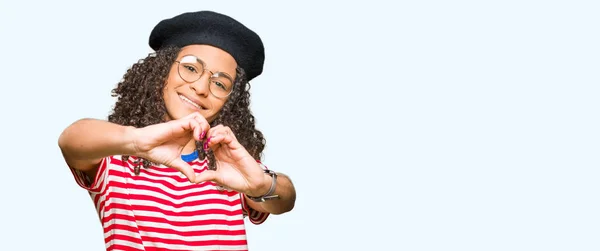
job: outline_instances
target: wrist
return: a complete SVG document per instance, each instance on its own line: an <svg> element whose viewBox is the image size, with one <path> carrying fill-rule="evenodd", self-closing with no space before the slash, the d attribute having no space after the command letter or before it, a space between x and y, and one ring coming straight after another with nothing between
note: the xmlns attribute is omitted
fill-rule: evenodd
<svg viewBox="0 0 600 251"><path fill-rule="evenodd" d="M279 199L279 195L275 194L276 189L277 185L277 175L274 171L270 170L264 170L265 174L271 177L271 182L269 186L269 190L265 193L257 196L253 196L246 193L246 197L251 200L257 202L264 202L268 200L277 199Z"/></svg>
<svg viewBox="0 0 600 251"><path fill-rule="evenodd" d="M138 155L140 151L137 145L137 135L139 134L139 130L136 128L132 126L124 126L121 131L122 137L120 137L124 140L124 144L121 144L126 147L123 150L123 154L126 155L131 155L136 156Z"/></svg>
<svg viewBox="0 0 600 251"><path fill-rule="evenodd" d="M245 194L251 197L259 197L264 195L268 193L270 189L272 182L273 177L272 177L266 173L263 173L263 177L262 182L259 183L261 184Z"/></svg>

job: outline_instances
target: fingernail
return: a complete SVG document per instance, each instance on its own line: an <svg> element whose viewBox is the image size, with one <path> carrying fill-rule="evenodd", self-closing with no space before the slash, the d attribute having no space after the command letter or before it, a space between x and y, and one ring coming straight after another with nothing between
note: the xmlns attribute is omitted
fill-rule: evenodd
<svg viewBox="0 0 600 251"><path fill-rule="evenodd" d="M208 139L205 143L204 141L203 148L203 150L207 150L208 148Z"/></svg>
<svg viewBox="0 0 600 251"><path fill-rule="evenodd" d="M205 133L203 130L200 136L200 141L203 137L204 139Z"/></svg>
<svg viewBox="0 0 600 251"><path fill-rule="evenodd" d="M204 144L204 150L208 150L209 149L209 145L208 145L210 142L211 138L215 137L213 136L212 136L208 138Z"/></svg>

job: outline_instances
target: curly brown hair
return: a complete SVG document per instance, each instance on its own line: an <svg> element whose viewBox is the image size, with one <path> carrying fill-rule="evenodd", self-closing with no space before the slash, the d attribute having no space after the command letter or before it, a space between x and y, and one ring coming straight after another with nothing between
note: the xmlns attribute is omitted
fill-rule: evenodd
<svg viewBox="0 0 600 251"><path fill-rule="evenodd" d="M180 51L179 47L169 47L157 51L140 60L127 70L123 78L112 91L112 96L118 98L108 118L109 121L117 124L139 128L159 123L164 122L167 112L163 96L163 92L170 69ZM255 119L250 109L250 85L242 68L237 67L233 90L216 119L210 123L211 127L221 124L230 127L239 142L256 160L260 160L266 143L264 136L255 126ZM196 147L201 159L208 159L209 169L216 170L214 154L209 150L206 154L202 148L202 142L197 142ZM140 166L147 168L152 165L147 159L134 158L135 175L139 174ZM129 156L123 156L123 161L128 161Z"/></svg>

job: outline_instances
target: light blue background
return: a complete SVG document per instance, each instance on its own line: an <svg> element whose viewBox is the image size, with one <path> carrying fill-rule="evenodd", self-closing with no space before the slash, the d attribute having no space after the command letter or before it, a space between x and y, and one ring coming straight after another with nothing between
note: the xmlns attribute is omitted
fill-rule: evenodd
<svg viewBox="0 0 600 251"><path fill-rule="evenodd" d="M185 11L209 9L232 15L260 34L266 46L265 73L252 82L253 108L259 127L267 135L266 165L291 176L298 191L297 207L289 214L271 217L261 226L248 225L249 248L258 250L599 250L599 128L600 5L595 1L307 1L272 3L253 1L107 1L88 3L81 1L1 1L0 6L0 42L2 129L0 189L2 201L0 208L1 250L104 250L102 230L88 194L77 186L60 155L56 140L63 129L79 117L106 118L114 100L109 93L130 65L150 52L147 42L150 30L159 21Z"/></svg>

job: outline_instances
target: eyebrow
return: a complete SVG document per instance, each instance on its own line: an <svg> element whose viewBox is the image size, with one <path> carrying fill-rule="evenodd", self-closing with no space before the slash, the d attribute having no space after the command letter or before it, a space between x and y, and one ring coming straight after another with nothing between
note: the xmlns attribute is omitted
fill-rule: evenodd
<svg viewBox="0 0 600 251"><path fill-rule="evenodd" d="M206 63L205 62L201 60L201 58L195 55L191 54L187 54L182 57L181 58L179 61L184 58L189 57L194 57L198 63L202 64L204 69L207 70L213 75L216 73L208 69L208 67L206 67ZM232 81L233 83L235 80L235 76L232 76L228 73L224 71L217 71L217 73L223 73L227 75ZM237 74L237 69L236 72Z"/></svg>

